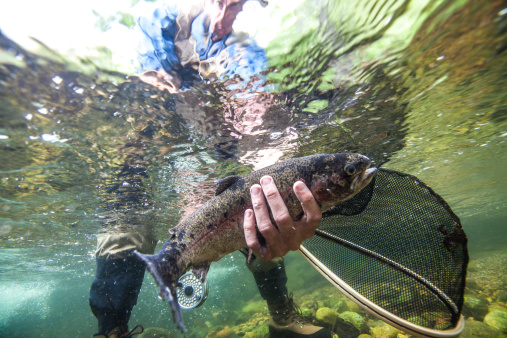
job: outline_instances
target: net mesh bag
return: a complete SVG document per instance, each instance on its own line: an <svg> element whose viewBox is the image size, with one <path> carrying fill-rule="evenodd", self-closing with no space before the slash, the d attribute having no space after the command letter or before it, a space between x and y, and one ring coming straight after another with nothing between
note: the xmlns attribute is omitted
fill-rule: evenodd
<svg viewBox="0 0 507 338"><path fill-rule="evenodd" d="M439 337L459 335L463 328L461 310L463 305L466 270L468 261L467 240L459 219L452 211L445 201L429 187L413 176L380 168L373 181L359 194L345 203L325 213L315 236L303 243L300 251L321 273L351 299L371 313L406 332L420 336Z"/></svg>

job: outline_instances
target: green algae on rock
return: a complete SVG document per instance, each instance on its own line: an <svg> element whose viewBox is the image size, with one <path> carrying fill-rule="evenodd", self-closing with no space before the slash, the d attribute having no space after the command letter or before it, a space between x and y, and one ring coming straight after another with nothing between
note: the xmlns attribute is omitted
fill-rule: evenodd
<svg viewBox="0 0 507 338"><path fill-rule="evenodd" d="M484 323L485 323L491 327L500 331L503 333L507 333L507 311L494 310L487 314L484 318Z"/></svg>
<svg viewBox="0 0 507 338"><path fill-rule="evenodd" d="M323 325L333 326L338 316L338 313L327 307L322 307L317 310L316 315L316 320Z"/></svg>
<svg viewBox="0 0 507 338"><path fill-rule="evenodd" d="M258 312L262 312L266 310L266 303L262 301L250 301L242 308L242 312L248 313L252 313L252 312L256 313Z"/></svg>
<svg viewBox="0 0 507 338"><path fill-rule="evenodd" d="M500 332L483 322L467 319L465 323L465 327L463 332L461 333L460 338L481 338L501 336Z"/></svg>
<svg viewBox="0 0 507 338"><path fill-rule="evenodd" d="M355 312L350 311L346 311L340 314L339 313L339 317L348 322L352 324L360 331L365 324L365 318L357 313Z"/></svg>
<svg viewBox="0 0 507 338"><path fill-rule="evenodd" d="M464 304L462 312L465 317L472 317L476 320L482 321L484 317L488 312L488 303L487 299L483 298L484 297L476 296L466 295Z"/></svg>
<svg viewBox="0 0 507 338"><path fill-rule="evenodd" d="M396 338L397 336L400 332L399 330L385 323L378 326L370 328L370 335L374 337L381 336L383 337Z"/></svg>

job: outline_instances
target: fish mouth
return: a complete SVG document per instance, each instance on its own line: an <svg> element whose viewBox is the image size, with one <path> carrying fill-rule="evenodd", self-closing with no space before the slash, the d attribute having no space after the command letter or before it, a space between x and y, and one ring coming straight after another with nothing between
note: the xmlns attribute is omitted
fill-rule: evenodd
<svg viewBox="0 0 507 338"><path fill-rule="evenodd" d="M371 168L369 168L364 171L362 175L360 175L356 176L352 182L351 186L351 190L354 190L356 186L356 183L359 182L360 186L359 190L362 189L369 184L372 179L375 175L378 169L375 167Z"/></svg>

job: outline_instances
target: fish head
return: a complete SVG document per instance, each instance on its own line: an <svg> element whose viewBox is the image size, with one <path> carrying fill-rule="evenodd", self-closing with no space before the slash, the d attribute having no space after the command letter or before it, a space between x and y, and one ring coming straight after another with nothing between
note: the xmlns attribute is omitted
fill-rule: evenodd
<svg viewBox="0 0 507 338"><path fill-rule="evenodd" d="M318 166L314 172L312 179L311 190L315 198L321 207L322 212L342 203L351 198L358 193L370 183L378 168L370 168L371 164L371 160L367 157L363 155L354 153L341 153L339 154L331 154L322 161Z"/></svg>

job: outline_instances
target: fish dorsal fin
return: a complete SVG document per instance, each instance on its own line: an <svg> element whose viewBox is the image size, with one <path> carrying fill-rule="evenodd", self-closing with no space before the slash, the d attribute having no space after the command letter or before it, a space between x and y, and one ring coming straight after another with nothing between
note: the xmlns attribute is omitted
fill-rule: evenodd
<svg viewBox="0 0 507 338"><path fill-rule="evenodd" d="M241 178L241 176L236 175L232 175L226 177L222 179L216 180L215 195L219 195L220 194Z"/></svg>

